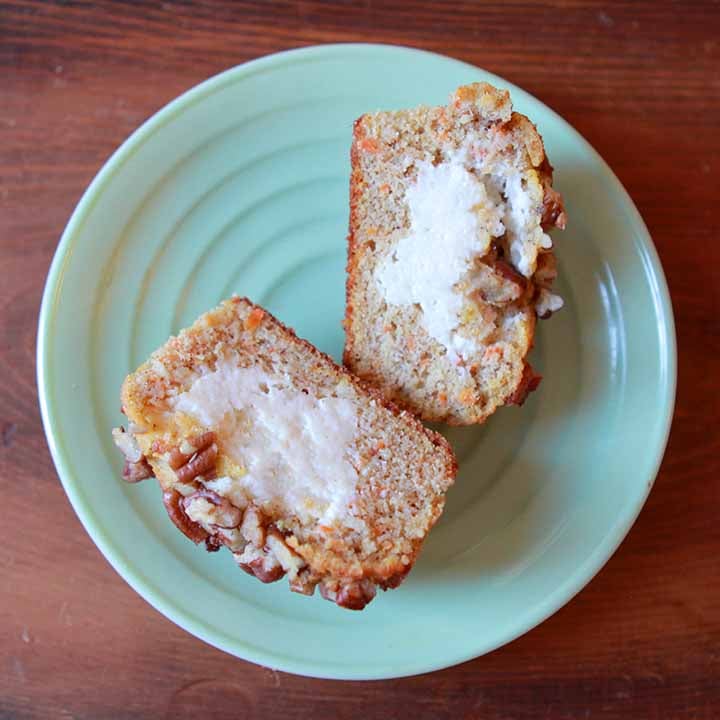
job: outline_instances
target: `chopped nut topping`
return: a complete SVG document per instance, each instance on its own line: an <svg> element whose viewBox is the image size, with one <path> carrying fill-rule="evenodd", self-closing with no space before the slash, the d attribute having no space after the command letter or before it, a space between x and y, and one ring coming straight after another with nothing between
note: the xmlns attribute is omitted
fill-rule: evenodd
<svg viewBox="0 0 720 720"><path fill-rule="evenodd" d="M155 477L152 468L144 457L140 461L133 463L125 461L122 473L122 478L127 482L132 483L136 483L148 478Z"/></svg>
<svg viewBox="0 0 720 720"><path fill-rule="evenodd" d="M201 476L214 478L218 448L214 441L215 437L214 432L206 432L191 440L185 441L178 447L173 448L168 452L167 460L170 467L174 470L179 481L183 483L191 482Z"/></svg>
<svg viewBox="0 0 720 720"><path fill-rule="evenodd" d="M143 457L142 452L134 436L126 431L123 426L112 428L112 438L115 445L122 453L127 461L131 463L138 463Z"/></svg>
<svg viewBox="0 0 720 720"><path fill-rule="evenodd" d="M226 529L224 528L218 528L215 537L219 543L228 547L230 551L234 553L243 551L247 545L247 542L240 532L239 528Z"/></svg>
<svg viewBox="0 0 720 720"><path fill-rule="evenodd" d="M404 570L384 580L379 583L384 590L391 589L398 587L406 577L410 570L410 566L408 564Z"/></svg>
<svg viewBox="0 0 720 720"><path fill-rule="evenodd" d="M168 458L168 463L173 470L177 470L184 465L191 459L193 455L206 449L214 442L215 436L213 432L209 431L198 436L190 440L183 440L180 446L171 449Z"/></svg>
<svg viewBox="0 0 720 720"><path fill-rule="evenodd" d="M112 436L115 444L125 457L125 461L122 473L123 479L130 483L135 483L154 476L152 468L147 461L133 435L129 433L121 426L112 430Z"/></svg>
<svg viewBox="0 0 720 720"><path fill-rule="evenodd" d="M544 188L543 207L543 214L541 220L541 225L544 231L554 227L564 229L566 226L567 219L561 195L547 183Z"/></svg>
<svg viewBox="0 0 720 720"><path fill-rule="evenodd" d="M268 550L273 554L285 572L287 572L290 580L294 580L297 576L299 572L306 564L304 560L287 546L281 534L274 530L269 530L266 541Z"/></svg>
<svg viewBox="0 0 720 720"><path fill-rule="evenodd" d="M246 511L241 525L240 530L245 539L249 542L256 548L262 548L265 544L266 536L261 515L255 506L249 506Z"/></svg>
<svg viewBox="0 0 720 720"><path fill-rule="evenodd" d="M289 584L290 590L297 593L309 596L313 595L316 586L318 582L318 578L312 575L309 568L303 568L295 578L289 578Z"/></svg>
<svg viewBox="0 0 720 720"><path fill-rule="evenodd" d="M196 492L182 500L183 509L190 519L202 525L206 531L211 532L219 528L228 529L236 528L242 520L242 512L227 500L211 490L204 489Z"/></svg>
<svg viewBox="0 0 720 720"><path fill-rule="evenodd" d="M321 582L319 586L322 597L326 599L334 602L341 607L354 610L361 610L375 597L376 591L376 587L371 581L364 579L356 581L342 582L337 580L329 579Z"/></svg>
<svg viewBox="0 0 720 720"><path fill-rule="evenodd" d="M252 546L248 546L243 552L234 556L239 567L249 574L253 575L263 583L269 583L274 582L280 579L284 576L285 572L280 564L273 556L258 549Z"/></svg>
<svg viewBox="0 0 720 720"><path fill-rule="evenodd" d="M505 401L506 406L512 404L522 406L529 394L537 388L540 383L542 376L535 373L530 365L526 363L524 367L521 381L517 388Z"/></svg>
<svg viewBox="0 0 720 720"><path fill-rule="evenodd" d="M163 503L171 520L175 525L184 535L197 544L207 539L209 535L207 531L200 525L189 518L182 505L183 496L175 490L171 490L163 492Z"/></svg>
<svg viewBox="0 0 720 720"><path fill-rule="evenodd" d="M179 468L176 472L179 482L189 482L200 476L208 477L214 474L215 466L218 450L217 445L213 444L198 454L194 455L188 463Z"/></svg>

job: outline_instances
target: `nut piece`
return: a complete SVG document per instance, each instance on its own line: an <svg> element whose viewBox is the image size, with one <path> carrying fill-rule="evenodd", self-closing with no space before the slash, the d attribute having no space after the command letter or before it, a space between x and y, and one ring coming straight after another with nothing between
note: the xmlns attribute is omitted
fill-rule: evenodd
<svg viewBox="0 0 720 720"><path fill-rule="evenodd" d="M476 292L480 299L493 305L503 305L513 302L522 296L527 287L527 280L505 260L488 257L486 261L477 264L473 285L477 288Z"/></svg>
<svg viewBox="0 0 720 720"><path fill-rule="evenodd" d="M191 459L177 470L176 474L180 482L189 482L201 475L208 476L214 473L216 460L218 451L217 445L213 444L198 454L193 455Z"/></svg>
<svg viewBox="0 0 720 720"><path fill-rule="evenodd" d="M251 506L246 509L240 528L240 531L246 540L252 544L256 548L260 549L265 545L266 535L261 514L256 507Z"/></svg>
<svg viewBox="0 0 720 720"><path fill-rule="evenodd" d="M546 156L538 168L542 179L543 191L543 213L541 219L541 228L546 231L554 227L561 229L565 229L567 219L562 198L560 194L552 186L553 169Z"/></svg>
<svg viewBox="0 0 720 720"><path fill-rule="evenodd" d="M266 542L269 553L274 556L288 576L291 582L297 578L299 571L307 564L304 560L287 546L282 536L277 530L271 529L267 534Z"/></svg>
<svg viewBox="0 0 720 720"><path fill-rule="evenodd" d="M497 274L504 278L509 283L516 286L521 292L524 291L527 285L527 279L521 274L509 263L504 260L499 259L495 261L493 268Z"/></svg>
<svg viewBox="0 0 720 720"><path fill-rule="evenodd" d="M254 576L262 582L267 583L275 582L283 577L285 572L276 559L272 556L250 545L249 544L242 553L233 555L239 567L249 574Z"/></svg>
<svg viewBox="0 0 720 720"><path fill-rule="evenodd" d="M189 440L184 440L180 447L171 448L168 458L168 463L174 471L186 464L194 454L207 448L216 440L213 431L209 431Z"/></svg>
<svg viewBox="0 0 720 720"><path fill-rule="evenodd" d="M315 588L318 583L318 578L312 575L308 567L306 567L298 573L298 575L294 578L289 580L289 586L291 591L308 596L313 596Z"/></svg>
<svg viewBox="0 0 720 720"><path fill-rule="evenodd" d="M205 540L206 548L210 553L219 550L223 545L228 547L232 552L241 552L245 547L246 543L238 527L242 519L242 511L233 505L225 498L210 490L205 489L196 491L180 500L180 505L188 519L201 527L209 535Z"/></svg>
<svg viewBox="0 0 720 720"><path fill-rule="evenodd" d="M521 380L516 390L505 400L505 405L515 405L522 406L528 396L532 391L536 390L543 377L535 373L530 365L525 363Z"/></svg>
<svg viewBox="0 0 720 720"><path fill-rule="evenodd" d="M131 483L135 483L154 476L153 471L142 452L133 434L126 432L123 426L112 429L112 435L113 441L117 448L123 453L125 460L122 475L124 480Z"/></svg>
<svg viewBox="0 0 720 720"><path fill-rule="evenodd" d="M174 470L179 481L184 483L191 482L201 475L208 477L214 475L218 450L213 432L207 432L191 440L185 441L178 447L174 448L169 452L167 460L170 467Z"/></svg>
<svg viewBox="0 0 720 720"><path fill-rule="evenodd" d="M552 253L541 253L538 257L536 272L534 278L537 289L537 293L535 299L535 311L539 318L544 319L550 317L552 313L563 307L563 303L562 298L552 292L552 285L557 276L557 265L555 257Z"/></svg>
<svg viewBox="0 0 720 720"><path fill-rule="evenodd" d="M533 278L535 283L538 287L545 288L550 290L557 277L557 262L553 252L543 252L538 255L537 262L536 271Z"/></svg>
<svg viewBox="0 0 720 720"><path fill-rule="evenodd" d="M396 588L403 582L412 567L409 564L404 570L393 575L378 583L383 590L392 589Z"/></svg>
<svg viewBox="0 0 720 720"><path fill-rule="evenodd" d="M175 490L171 490L163 492L163 503L171 520L175 525L184 535L197 544L207 539L209 535L203 527L189 518L185 512L181 502L183 496Z"/></svg>
<svg viewBox="0 0 720 720"><path fill-rule="evenodd" d="M541 226L543 230L547 230L553 227L564 229L566 226L567 219L562 198L560 194L546 182L544 187L543 208L543 214L541 220Z"/></svg>
<svg viewBox="0 0 720 720"><path fill-rule="evenodd" d="M339 606L347 609L356 610L361 610L375 597L376 591L376 587L372 582L367 579L345 582L332 579L326 579L320 583L320 592L323 598L334 602Z"/></svg>
<svg viewBox="0 0 720 720"><path fill-rule="evenodd" d="M152 469L145 457L142 457L140 461L134 463L127 460L125 461L122 473L122 477L126 482L135 483L148 478L155 477Z"/></svg>
<svg viewBox="0 0 720 720"><path fill-rule="evenodd" d="M112 429L112 439L117 448L121 451L125 458L130 463L137 463L143 458L143 454L134 436L126 431L124 427L120 426Z"/></svg>
<svg viewBox="0 0 720 720"><path fill-rule="evenodd" d="M227 500L211 490L204 489L196 492L182 500L182 506L189 519L203 526L206 531L211 532L219 528L231 529L237 527L242 519L242 512Z"/></svg>
<svg viewBox="0 0 720 720"><path fill-rule="evenodd" d="M226 546L231 552L236 553L242 552L245 548L247 544L239 529L239 528L228 529L222 528L217 528L217 534L212 536L216 542Z"/></svg>

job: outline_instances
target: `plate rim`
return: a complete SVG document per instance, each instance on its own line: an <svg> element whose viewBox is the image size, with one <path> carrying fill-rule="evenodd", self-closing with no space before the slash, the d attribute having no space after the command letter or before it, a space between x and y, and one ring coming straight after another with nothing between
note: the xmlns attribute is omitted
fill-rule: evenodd
<svg viewBox="0 0 720 720"><path fill-rule="evenodd" d="M501 77L469 63L442 54L404 45L365 43L333 43L286 50L257 58L225 70L192 87L159 109L130 134L103 164L78 201L62 234L49 269L43 292L38 322L36 358L38 398L44 431L56 471L74 511L91 539L115 571L151 606L184 630L232 656L291 673L317 678L351 680L376 680L410 676L442 669L485 655L525 634L559 610L589 583L612 556L628 534L643 507L656 479L667 445L674 412L677 382L677 344L672 304L663 268L648 229L632 199L608 164L580 133L549 106L528 92ZM643 493L610 528L606 537L564 583L559 586L502 637L469 653L447 654L439 661L407 662L400 671L356 672L345 669L341 671L314 661L300 661L252 646L204 628L179 610L116 550L75 490L75 480L68 468L67 454L58 439L60 422L51 396L49 370L55 300L62 288L63 267L68 260L74 238L107 183L148 138L178 114L226 84L268 68L307 59L327 57L337 53L374 53L379 52L427 56L482 73L503 86L524 93L551 115L569 126L603 172L603 178L622 199L639 245L646 275L650 283L653 304L659 317L661 389L665 397L662 428L655 451L655 459Z"/></svg>

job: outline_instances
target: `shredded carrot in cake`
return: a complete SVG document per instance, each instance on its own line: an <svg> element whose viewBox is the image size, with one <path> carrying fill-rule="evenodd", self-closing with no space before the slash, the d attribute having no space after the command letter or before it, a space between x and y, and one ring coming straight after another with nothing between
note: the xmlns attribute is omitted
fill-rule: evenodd
<svg viewBox="0 0 720 720"><path fill-rule="evenodd" d="M377 141L373 138L364 138L359 142L359 146L362 151L374 153L379 150L379 145Z"/></svg>
<svg viewBox="0 0 720 720"><path fill-rule="evenodd" d="M247 331L253 332L258 328L262 321L265 313L262 309L256 307L250 312L244 322L244 326Z"/></svg>

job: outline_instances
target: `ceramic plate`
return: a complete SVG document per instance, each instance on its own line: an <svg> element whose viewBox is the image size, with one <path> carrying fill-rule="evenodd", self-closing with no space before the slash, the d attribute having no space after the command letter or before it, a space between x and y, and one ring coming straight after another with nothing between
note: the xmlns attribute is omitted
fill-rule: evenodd
<svg viewBox="0 0 720 720"><path fill-rule="evenodd" d="M43 421L58 472L80 520L112 566L154 607L189 632L234 655L285 671L332 678L388 678L433 670L481 655L527 631L563 605L590 580L623 539L651 488L665 445L674 401L675 345L671 307L661 267L643 222L618 180L583 138L550 109L512 84L470 65L425 52L390 46L341 45L308 48L263 58L215 76L168 105L133 134L108 161L82 198L63 236L49 274L39 323L38 372ZM121 457L111 444L110 429L121 421L118 397L121 380L158 346L201 313L235 292L252 297L336 359L341 355L350 140L353 120L365 111L444 103L457 85L483 79L511 90L516 108L534 119L543 135L570 218L567 231L555 235L565 309L540 326L532 362L546 378L523 408L501 409L485 426L447 431L462 468L442 516L412 574L398 590L382 594L361 614L342 610L316 596L310 599L289 592L285 581L266 587L238 570L228 552L208 554L185 539L168 521L155 483L130 486L120 481Z"/></svg>

